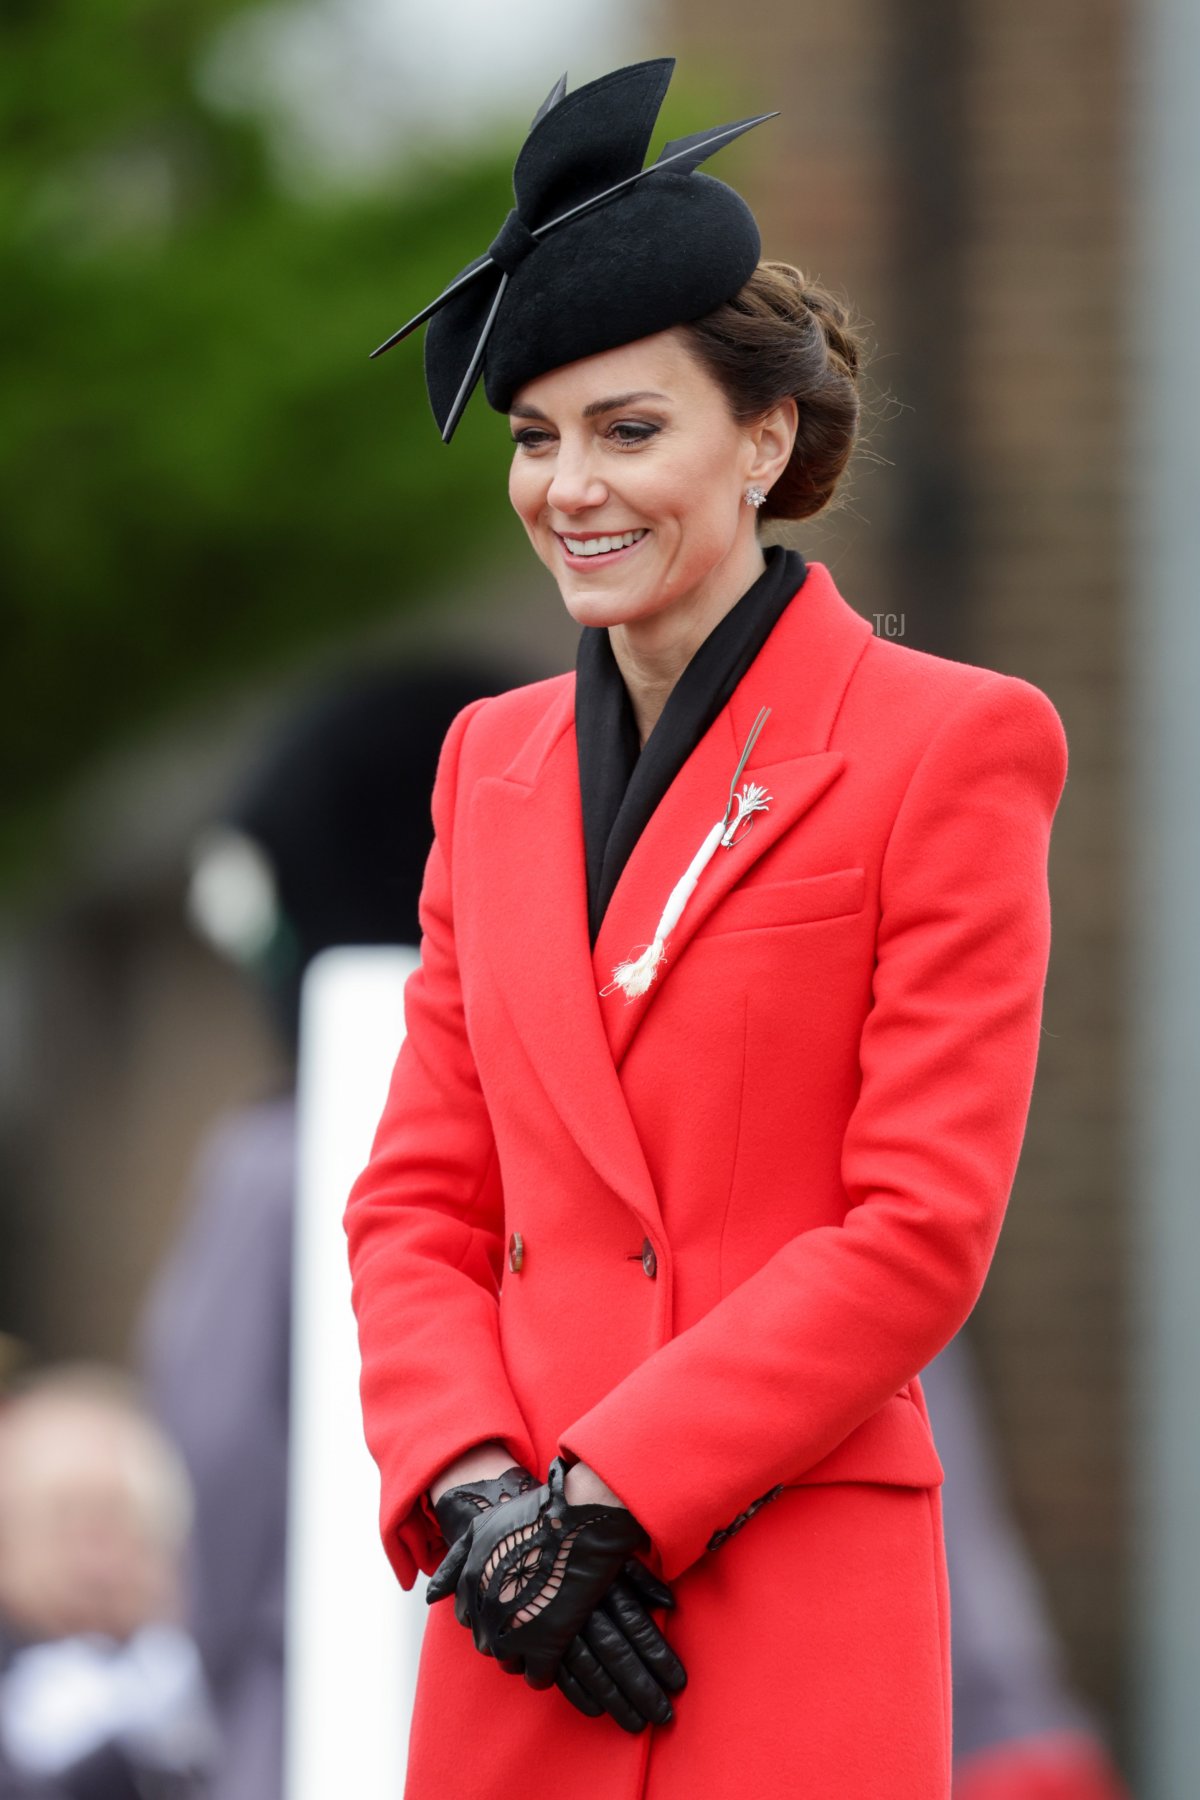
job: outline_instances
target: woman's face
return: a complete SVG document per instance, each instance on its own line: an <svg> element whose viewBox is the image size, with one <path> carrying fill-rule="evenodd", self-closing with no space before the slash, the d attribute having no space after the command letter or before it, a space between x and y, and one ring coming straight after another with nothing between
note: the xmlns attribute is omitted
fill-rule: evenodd
<svg viewBox="0 0 1200 1800"><path fill-rule="evenodd" d="M761 568L753 510L743 502L746 485L778 474L789 448L761 424L746 427L734 421L721 389L676 333L667 331L556 369L525 384L516 394L509 417L515 448L509 482L510 497L538 555L555 576L570 615L583 626L624 625L656 615L731 604Z"/></svg>

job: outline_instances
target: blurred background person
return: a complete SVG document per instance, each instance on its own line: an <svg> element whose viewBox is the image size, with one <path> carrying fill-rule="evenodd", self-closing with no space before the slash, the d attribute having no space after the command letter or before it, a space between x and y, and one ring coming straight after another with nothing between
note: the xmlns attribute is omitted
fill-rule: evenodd
<svg viewBox="0 0 1200 1800"><path fill-rule="evenodd" d="M201 1800L215 1743L211 1712L196 1648L180 1624L180 1560L191 1514L187 1479L173 1451L148 1418L125 1377L101 1366L77 1365L25 1374L0 1399L0 1795L18 1800L137 1800L151 1792L165 1800Z"/></svg>
<svg viewBox="0 0 1200 1800"><path fill-rule="evenodd" d="M214 1695L223 1738L212 1800L276 1800L282 1791L292 1260L296 1173L296 1098L290 1082L273 1096L229 1111L212 1124L192 1174L184 1229L148 1294L140 1349L157 1414L187 1462L196 1498L186 1609ZM188 905L194 923L220 951L244 967L269 1005L291 1068L295 1065L302 977L313 957L330 947L418 943L417 897L432 836L429 802L441 742L455 714L473 700L516 682L514 673L457 661L349 675L304 703L264 750L217 823L197 839Z"/></svg>

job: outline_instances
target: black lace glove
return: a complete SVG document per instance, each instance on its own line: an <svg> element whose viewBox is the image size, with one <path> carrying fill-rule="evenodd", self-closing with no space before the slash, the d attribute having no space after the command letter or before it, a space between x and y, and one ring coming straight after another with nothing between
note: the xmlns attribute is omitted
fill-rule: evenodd
<svg viewBox="0 0 1200 1800"><path fill-rule="evenodd" d="M528 1682L535 1687L552 1686L564 1654L634 1550L649 1546L649 1537L625 1507L606 1505L570 1506L564 1494L565 1462L557 1456L550 1466L547 1483L476 1517L450 1550L431 1580L425 1596L430 1605L454 1592L456 1617L472 1630L476 1648L504 1663L519 1659Z"/></svg>
<svg viewBox="0 0 1200 1800"><path fill-rule="evenodd" d="M651 1617L648 1608L674 1608L674 1593L636 1558L626 1558L602 1600L568 1644L555 1675L555 1684L579 1711L596 1718L607 1712L627 1731L637 1734L650 1722L667 1723L673 1715L668 1694L681 1690L687 1679L683 1666ZM445 1491L433 1507L444 1535L453 1546L467 1536L481 1515L539 1487L534 1474L514 1464L499 1477L462 1484ZM527 1673L524 1655L497 1658L507 1673ZM450 1592L448 1584L442 1592L426 1593L431 1602ZM448 1556L432 1579L437 1582L446 1572Z"/></svg>

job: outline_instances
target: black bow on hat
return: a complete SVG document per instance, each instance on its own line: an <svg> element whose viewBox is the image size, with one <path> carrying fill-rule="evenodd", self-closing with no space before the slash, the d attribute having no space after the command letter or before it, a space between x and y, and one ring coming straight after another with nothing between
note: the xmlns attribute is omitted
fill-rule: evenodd
<svg viewBox="0 0 1200 1800"><path fill-rule="evenodd" d="M515 205L485 255L468 264L443 293L370 354L378 357L427 321L425 371L431 405L444 441L448 443L480 376L492 408L506 413L517 390L537 374L700 317L737 292L756 268L762 243L748 205L728 186L695 170L718 149L777 113L768 113L670 141L652 166L641 167L676 61L662 58L618 69L567 95L565 73L539 108L513 170Z"/></svg>

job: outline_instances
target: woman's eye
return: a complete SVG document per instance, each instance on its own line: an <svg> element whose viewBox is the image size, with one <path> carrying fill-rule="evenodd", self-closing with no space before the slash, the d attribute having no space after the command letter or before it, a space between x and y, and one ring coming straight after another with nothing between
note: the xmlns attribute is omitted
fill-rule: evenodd
<svg viewBox="0 0 1200 1800"><path fill-rule="evenodd" d="M626 447L644 443L657 434L660 428L657 424L641 421L624 420L615 422L607 427L605 435L619 446ZM526 427L512 433L513 444L526 451L538 451L554 441L552 433L537 427Z"/></svg>
<svg viewBox="0 0 1200 1800"><path fill-rule="evenodd" d="M617 421L610 429L619 443L630 444L646 442L660 430L658 426L650 423L633 421Z"/></svg>

